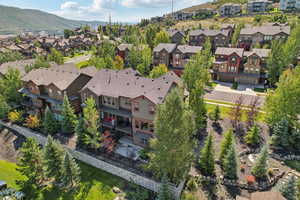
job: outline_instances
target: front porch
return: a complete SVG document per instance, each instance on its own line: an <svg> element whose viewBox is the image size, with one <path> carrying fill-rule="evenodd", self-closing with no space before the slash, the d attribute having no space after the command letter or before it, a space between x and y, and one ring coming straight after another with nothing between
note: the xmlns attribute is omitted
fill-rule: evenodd
<svg viewBox="0 0 300 200"><path fill-rule="evenodd" d="M136 161L137 160L138 160L140 156L140 152L143 148L134 144L133 143L132 139L131 139L127 137L123 137L119 140L114 152L124 157L129 158Z"/></svg>

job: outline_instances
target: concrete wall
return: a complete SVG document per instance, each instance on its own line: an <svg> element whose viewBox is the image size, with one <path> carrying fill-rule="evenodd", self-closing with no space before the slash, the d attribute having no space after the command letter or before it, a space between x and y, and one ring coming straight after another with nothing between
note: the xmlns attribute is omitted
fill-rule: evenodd
<svg viewBox="0 0 300 200"><path fill-rule="evenodd" d="M66 146L64 146L73 156L75 158L90 165L114 175L122 178L130 182L132 182L149 190L156 192L158 192L161 184L155 181L145 177L141 176L122 168L116 166L101 160L79 151L71 149ZM45 145L47 141L46 137L34 132L29 129L15 125L8 124L0 121L0 126L3 126L24 136L28 138L36 138L40 144ZM177 187L170 185L170 189L173 194L175 199L179 199L184 186L184 181Z"/></svg>

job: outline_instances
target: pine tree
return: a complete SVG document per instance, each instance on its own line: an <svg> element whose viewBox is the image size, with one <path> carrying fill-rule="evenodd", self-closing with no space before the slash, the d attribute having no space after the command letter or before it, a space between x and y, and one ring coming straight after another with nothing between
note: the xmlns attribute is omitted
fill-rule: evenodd
<svg viewBox="0 0 300 200"><path fill-rule="evenodd" d="M268 154L268 150L267 146L264 146L261 151L251 170L251 172L254 176L258 178L262 178L266 176L267 174L267 168L268 168L267 164Z"/></svg>
<svg viewBox="0 0 300 200"><path fill-rule="evenodd" d="M247 144L252 145L258 145L260 141L260 129L257 124L253 124L255 125L249 130L245 136L245 140Z"/></svg>
<svg viewBox="0 0 300 200"><path fill-rule="evenodd" d="M44 151L44 155L45 163L44 161L46 171L46 175L48 178L52 178L58 183L62 182L61 181L62 175L62 164L63 160L64 150L61 145L50 136L48 136L46 145L45 146Z"/></svg>
<svg viewBox="0 0 300 200"><path fill-rule="evenodd" d="M223 163L224 175L226 178L233 179L237 179L237 161L235 149L235 145L236 144L232 143L229 150L228 151L224 159Z"/></svg>
<svg viewBox="0 0 300 200"><path fill-rule="evenodd" d="M171 194L169 188L168 183L168 179L166 175L165 174L162 178L161 186L159 191L158 194L157 200L172 200Z"/></svg>
<svg viewBox="0 0 300 200"><path fill-rule="evenodd" d="M100 124L99 113L96 108L96 106L95 102L93 98L88 98L85 103L86 106L85 107L83 110L84 118L84 127L85 131L84 142L85 144L90 146L92 149L97 150L99 147L100 149L102 139L101 134L99 131Z"/></svg>
<svg viewBox="0 0 300 200"><path fill-rule="evenodd" d="M65 133L73 133L77 123L77 115L76 117L75 112L69 101L68 97L65 95L64 97L62 109L62 122L61 120L62 131Z"/></svg>
<svg viewBox="0 0 300 200"><path fill-rule="evenodd" d="M33 184L37 186L40 186L43 182L45 178L45 176L43 166L43 159L42 152L39 145L36 140L32 138L28 138L23 144L20 150L19 158L18 163L18 171L28 179L27 182Z"/></svg>
<svg viewBox="0 0 300 200"><path fill-rule="evenodd" d="M193 89L192 90L189 97L189 105L190 109L194 112L196 125L197 130L204 129L206 129L207 125L207 110L204 101L204 89L205 83L200 82L202 81L197 81L196 87Z"/></svg>
<svg viewBox="0 0 300 200"><path fill-rule="evenodd" d="M219 162L220 160L221 165L223 165L223 161L225 157L226 156L229 149L229 148L233 142L234 141L233 134L233 130L231 129L229 129L225 134L223 139L221 143L221 148L219 158Z"/></svg>
<svg viewBox="0 0 300 200"><path fill-rule="evenodd" d="M62 166L62 182L65 188L69 191L76 188L80 183L80 169L76 162L68 152L66 152L64 156L64 160Z"/></svg>
<svg viewBox="0 0 300 200"><path fill-rule="evenodd" d="M297 200L297 197L299 192L298 190L295 176L291 176L287 182L283 185L282 186L279 190L282 194L287 200Z"/></svg>
<svg viewBox="0 0 300 200"><path fill-rule="evenodd" d="M10 109L10 107L7 102L5 98L3 97L5 96L0 95L0 119L2 119L6 117L7 117L7 115Z"/></svg>
<svg viewBox="0 0 300 200"><path fill-rule="evenodd" d="M213 113L213 119L214 123L217 123L220 119L220 107L217 105L214 110Z"/></svg>
<svg viewBox="0 0 300 200"><path fill-rule="evenodd" d="M53 114L49 108L50 107L47 107L44 115L44 119L43 124L44 132L47 134L53 135L57 133L59 129L59 125L57 120L55 118Z"/></svg>
<svg viewBox="0 0 300 200"><path fill-rule="evenodd" d="M158 106L154 122L154 126L156 137L149 143L153 150L153 151L150 155L151 159L148 168L154 171L157 176L161 176L166 173L172 182L181 181L185 174L190 168L193 157L193 148L195 143L192 138L195 130L195 126L192 112L186 109L183 99L183 92L177 89L173 89L168 95L165 100L164 103Z"/></svg>
<svg viewBox="0 0 300 200"><path fill-rule="evenodd" d="M273 134L271 138L272 145L273 145L278 148L279 147L283 148L287 148L289 147L290 129L290 125L287 119L283 118L283 119L279 121L279 122L275 124L273 130Z"/></svg>
<svg viewBox="0 0 300 200"><path fill-rule="evenodd" d="M203 148L202 148L200 156L199 165L201 171L204 175L209 176L214 175L215 168L214 161L214 153L213 138L211 134L210 133L205 142L205 144Z"/></svg>
<svg viewBox="0 0 300 200"><path fill-rule="evenodd" d="M84 143L86 133L85 131L84 120L81 116L80 119L79 119L75 129L75 132L77 136L77 145L83 145Z"/></svg>

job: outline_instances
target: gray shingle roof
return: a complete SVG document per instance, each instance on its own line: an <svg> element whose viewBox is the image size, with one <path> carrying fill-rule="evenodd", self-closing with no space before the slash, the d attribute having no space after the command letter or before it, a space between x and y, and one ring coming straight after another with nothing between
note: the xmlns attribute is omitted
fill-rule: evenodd
<svg viewBox="0 0 300 200"><path fill-rule="evenodd" d="M167 31L170 37L173 37L176 33L180 33L181 35L185 36L184 32L179 30L173 29Z"/></svg>
<svg viewBox="0 0 300 200"><path fill-rule="evenodd" d="M162 103L170 89L171 89L174 83L181 84L181 81L178 76L174 73L170 72L163 76L157 79L153 79L142 77L134 70L130 70L128 69L119 71L108 69L103 69L99 71L94 77L82 90L88 89L98 96L108 96L117 98L120 97L126 97L132 99L136 98L140 96L144 96L149 99L156 104Z"/></svg>
<svg viewBox="0 0 300 200"><path fill-rule="evenodd" d="M220 34L224 35L225 36L229 36L229 30L218 30L198 29L199 30L194 30L190 32L190 36L198 36L202 34L206 36L216 36Z"/></svg>
<svg viewBox="0 0 300 200"><path fill-rule="evenodd" d="M27 82L30 81L34 82L37 85L43 85L47 86L51 84L53 84L59 89L63 91L64 90L68 88L71 83L72 83L82 74L89 76L93 73L92 72L93 70L95 74L97 72L92 69L89 69L89 67L82 69L84 70L80 70L73 64L66 64L62 65L56 65L49 68L44 68L33 70L26 75L24 76L22 80Z"/></svg>
<svg viewBox="0 0 300 200"><path fill-rule="evenodd" d="M36 59L29 59L27 60L22 60L11 62L4 63L1 65L0 66L0 74L5 75L9 68L15 69L18 69L20 72L21 76L24 76L26 74L25 67L25 66L34 64L35 60Z"/></svg>
<svg viewBox="0 0 300 200"><path fill-rule="evenodd" d="M263 26L249 27L241 29L240 35L251 35L257 33L261 33L265 35L275 35L282 32L288 34L289 36L290 32L290 26L275 26L265 25L267 26Z"/></svg>
<svg viewBox="0 0 300 200"><path fill-rule="evenodd" d="M161 44L157 44L159 45L155 47L153 51L155 52L159 52L163 50L164 49L169 53L171 53L175 50L177 45L172 43L159 43Z"/></svg>
<svg viewBox="0 0 300 200"><path fill-rule="evenodd" d="M184 53L193 53L195 54L201 51L202 51L203 47L199 46L194 46L184 45L180 45L176 48L181 52Z"/></svg>
<svg viewBox="0 0 300 200"><path fill-rule="evenodd" d="M215 54L218 55L230 55L234 53L235 53L241 57L242 57L244 53L244 49L242 48L230 48L222 47L218 47L216 50Z"/></svg>

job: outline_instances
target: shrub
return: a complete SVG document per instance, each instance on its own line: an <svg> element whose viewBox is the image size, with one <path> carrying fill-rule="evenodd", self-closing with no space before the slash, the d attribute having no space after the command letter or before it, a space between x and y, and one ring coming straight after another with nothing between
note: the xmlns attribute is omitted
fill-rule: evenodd
<svg viewBox="0 0 300 200"><path fill-rule="evenodd" d="M25 122L25 126L29 127L27 128L35 129L40 127L40 121L36 115L30 115L26 118Z"/></svg>
<svg viewBox="0 0 300 200"><path fill-rule="evenodd" d="M16 123L22 122L23 118L22 117L23 112L21 111L20 111L14 110L16 111L9 112L8 117L8 118L11 122Z"/></svg>
<svg viewBox="0 0 300 200"><path fill-rule="evenodd" d="M274 176L274 170L271 168L269 168L268 171L268 175L272 177Z"/></svg>
<svg viewBox="0 0 300 200"><path fill-rule="evenodd" d="M250 185L254 184L256 180L254 176L252 175L248 175L246 178L248 184Z"/></svg>
<svg viewBox="0 0 300 200"><path fill-rule="evenodd" d="M188 190L193 191L195 191L198 187L198 185L195 178L192 177L192 179L191 177L187 183L187 186Z"/></svg>

